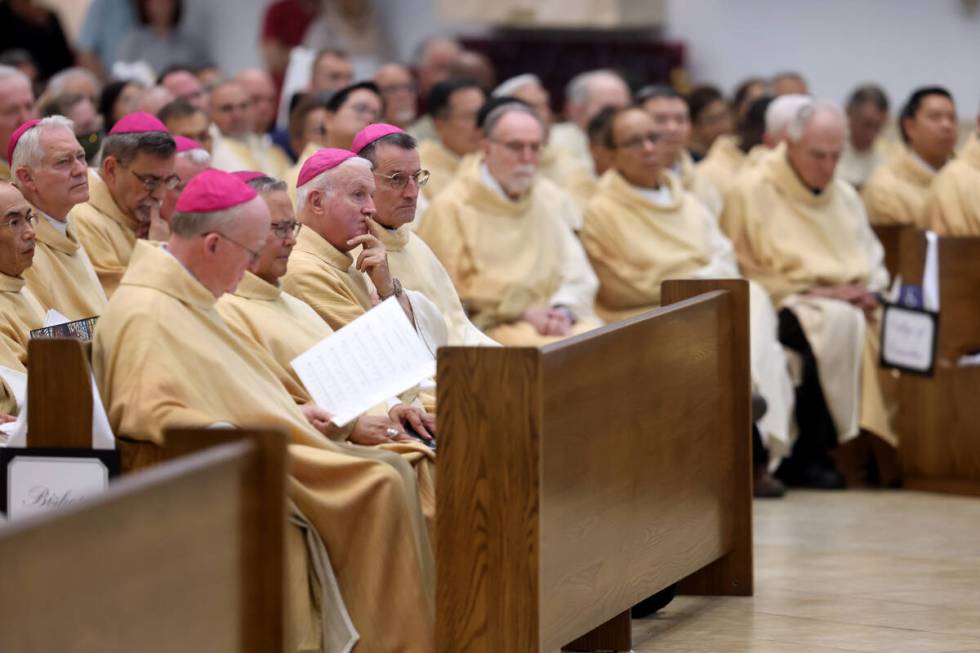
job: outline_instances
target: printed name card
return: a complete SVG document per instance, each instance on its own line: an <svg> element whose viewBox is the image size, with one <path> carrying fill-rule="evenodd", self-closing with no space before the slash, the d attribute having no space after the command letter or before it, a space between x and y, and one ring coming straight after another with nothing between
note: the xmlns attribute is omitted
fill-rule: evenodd
<svg viewBox="0 0 980 653"><path fill-rule="evenodd" d="M934 312L897 305L886 305L883 314L881 341L881 366L926 376L933 376L934 370L938 331L938 314Z"/></svg>
<svg viewBox="0 0 980 653"><path fill-rule="evenodd" d="M0 508L10 520L67 507L104 491L108 488L110 478L117 475L119 469L118 452L111 450L35 448L1 448L0 453Z"/></svg>

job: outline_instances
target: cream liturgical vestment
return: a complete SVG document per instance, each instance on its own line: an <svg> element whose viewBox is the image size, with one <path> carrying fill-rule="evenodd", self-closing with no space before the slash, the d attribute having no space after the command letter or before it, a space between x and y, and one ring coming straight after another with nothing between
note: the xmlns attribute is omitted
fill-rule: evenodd
<svg viewBox="0 0 980 653"><path fill-rule="evenodd" d="M0 365L21 372L26 372L29 331L43 327L45 310L27 287L23 278L0 274ZM9 414L16 414L18 408L12 395L5 385L0 390L0 413Z"/></svg>
<svg viewBox="0 0 980 653"><path fill-rule="evenodd" d="M929 189L936 172L906 148L874 172L863 187L861 194L865 204L870 222L874 225L908 225L920 227L926 227L926 204L929 193Z"/></svg>
<svg viewBox="0 0 980 653"><path fill-rule="evenodd" d="M419 292L430 300L444 316L448 330L447 344L453 346L494 345L498 344L474 326L466 314L449 274L425 242L411 230L409 223L395 230L388 229L371 219L370 224L372 232L386 247L390 274L399 279L403 287Z"/></svg>
<svg viewBox="0 0 980 653"><path fill-rule="evenodd" d="M926 210L928 227L941 235L958 236L980 236L980 136L975 132L970 137L957 159L945 165L935 178L932 184Z"/></svg>
<svg viewBox="0 0 980 653"><path fill-rule="evenodd" d="M107 302L106 296L88 256L75 237L70 221L64 234L51 224L47 216L41 215L35 224L36 246L33 264L24 274L27 286L46 309L54 309L71 320L77 320L101 315Z"/></svg>
<svg viewBox="0 0 980 653"><path fill-rule="evenodd" d="M557 216L558 207L573 205L567 196L547 180L537 179L529 192L517 202L509 199L496 187L484 164L463 170L454 183L430 205L419 233L445 267L474 323L496 341L506 345L542 345L562 338L540 335L532 324L520 318L526 309L561 305L569 308L578 320L573 326L572 333L580 333L600 324L592 312L598 281L580 244L565 220Z"/></svg>
<svg viewBox="0 0 980 653"><path fill-rule="evenodd" d="M419 143L418 149L422 168L431 172L427 183L422 189L422 193L430 202L451 184L466 157L460 157L450 151L438 140L424 140Z"/></svg>
<svg viewBox="0 0 980 653"><path fill-rule="evenodd" d="M660 284L668 278L734 278L739 276L732 245L719 228L716 217L693 195L684 191L675 175L663 173L661 188L666 190L663 203L652 201L645 192L631 185L615 170L608 170L600 180L598 192L587 209L581 239L600 281L596 308L603 320L616 321L660 306ZM778 322L767 293L757 284L750 281L751 369L756 390L768 401L768 411L759 426L767 446L775 461L790 451L794 393L783 349L777 339Z"/></svg>
<svg viewBox="0 0 980 653"><path fill-rule="evenodd" d="M671 171L678 175L685 190L692 194L708 208L715 217L720 215L722 207L722 198L719 192L703 173L699 170L689 152L684 148Z"/></svg>
<svg viewBox="0 0 980 653"><path fill-rule="evenodd" d="M11 181L11 173L9 163L1 158L0 159L0 181Z"/></svg>
<svg viewBox="0 0 980 653"><path fill-rule="evenodd" d="M270 370L265 352L244 345L215 310L215 298L180 262L161 247L138 243L131 265L97 325L93 346L93 368L115 434L135 439L159 442L163 431L170 427L226 424L278 428L288 436L290 460L288 495L323 540L345 604L362 639L356 650L377 653L399 650L421 652L434 650L432 557L409 464L390 452L361 448L358 455L333 443L309 425L296 403ZM392 613L405 616L393 623Z"/></svg>
<svg viewBox="0 0 980 653"><path fill-rule="evenodd" d="M737 138L731 135L722 135L715 140L705 158L696 164L696 171L716 189L722 198L733 186L741 173L752 168L772 150L763 145L756 145L747 154L739 148Z"/></svg>
<svg viewBox="0 0 980 653"><path fill-rule="evenodd" d="M883 291L889 280L883 264L883 248L872 231L858 193L846 182L837 178L818 195L804 186L784 156L768 156L753 170L747 173L727 197L721 223L732 239L742 273L764 285L778 308L790 308L799 319L815 356L821 385L841 443L856 435L861 427L895 445L897 441L891 426L883 388L891 378L878 367L879 337L877 324L867 324L863 312L847 302L808 295L810 289L841 284L861 284L871 291Z"/></svg>
<svg viewBox="0 0 980 653"><path fill-rule="evenodd" d="M111 296L126 270L136 242L137 219L125 213L115 202L108 187L97 172L90 171L89 178L90 201L75 206L70 213L70 221L95 270L107 296Z"/></svg>
<svg viewBox="0 0 980 653"><path fill-rule="evenodd" d="M242 170L262 172L267 175L282 179L292 164L284 151L265 134L260 136L251 134L243 139L236 139L222 136L219 132L214 138L212 166L218 169L233 172Z"/></svg>

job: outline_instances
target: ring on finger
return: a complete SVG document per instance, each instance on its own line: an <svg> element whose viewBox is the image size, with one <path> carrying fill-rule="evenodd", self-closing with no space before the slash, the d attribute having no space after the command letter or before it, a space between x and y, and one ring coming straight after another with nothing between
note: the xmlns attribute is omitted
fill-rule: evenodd
<svg viewBox="0 0 980 653"><path fill-rule="evenodd" d="M389 437L394 437L398 435L399 431L394 428L390 427L386 429L386 435Z"/></svg>

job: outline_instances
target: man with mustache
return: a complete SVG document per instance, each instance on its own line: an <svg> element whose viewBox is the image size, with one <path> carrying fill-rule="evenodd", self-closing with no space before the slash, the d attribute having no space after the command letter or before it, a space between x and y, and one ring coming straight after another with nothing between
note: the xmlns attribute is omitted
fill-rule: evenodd
<svg viewBox="0 0 980 653"><path fill-rule="evenodd" d="M538 162L545 140L546 126L537 112L523 103L506 101L488 112L483 124L482 161L459 172L455 181L432 203L418 232L446 268L473 322L494 340L506 345L543 345L600 325L592 310L598 281L569 225L560 217L563 210L575 212L571 199L554 184L538 176Z"/></svg>
<svg viewBox="0 0 980 653"><path fill-rule="evenodd" d="M69 212L77 205L89 199L88 172L85 152L74 134L72 122L63 116L52 116L43 119L26 122L14 133L8 146L15 184L28 202L37 209L38 218L35 223L37 246L33 266L23 273L28 286L46 310L53 308L73 321L100 315L108 300L85 250L80 244L68 219Z"/></svg>
<svg viewBox="0 0 980 653"><path fill-rule="evenodd" d="M105 140L101 168L89 178L89 201L73 208L71 219L98 275L107 296L112 295L128 265L137 240L147 238L153 221L160 221L160 209L168 189L174 189L181 181L175 172L176 143L162 122L152 115L144 112L134 112L118 121Z"/></svg>

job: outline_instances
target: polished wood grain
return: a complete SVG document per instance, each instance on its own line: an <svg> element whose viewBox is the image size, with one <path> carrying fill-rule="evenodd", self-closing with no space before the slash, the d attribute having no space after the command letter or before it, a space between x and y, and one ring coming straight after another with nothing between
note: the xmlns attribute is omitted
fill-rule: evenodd
<svg viewBox="0 0 980 653"><path fill-rule="evenodd" d="M93 408L90 371L86 346L77 339L31 339L28 344L28 446L39 447L90 448L92 441L92 412Z"/></svg>
<svg viewBox="0 0 980 653"><path fill-rule="evenodd" d="M266 557L281 547L285 525L280 505L284 505L285 444L281 434L260 434L238 442L226 444L123 478L104 494L56 513L0 526L0 650L24 652L140 651L146 653L181 651L244 652L282 651L283 615L281 595L265 580L277 562Z"/></svg>
<svg viewBox="0 0 980 653"><path fill-rule="evenodd" d="M975 390L980 386L980 367L957 367L957 361L961 355L980 348L980 238L943 237L939 239L940 317L936 372L933 379L904 374L899 382L899 413L895 422L900 441L900 452L906 483L911 487L944 491L972 493L969 488L980 483L980 404ZM901 273L908 283L921 284L926 242L921 231L903 233L901 256Z"/></svg>
<svg viewBox="0 0 980 653"><path fill-rule="evenodd" d="M915 228L905 225L872 225L872 229L883 246L885 259L885 266L892 278L900 271L901 243L904 237L902 233L909 232L915 232Z"/></svg>
<svg viewBox="0 0 980 653"><path fill-rule="evenodd" d="M746 286L735 284L544 348L443 348L439 355L440 480L438 490L437 639L440 652L552 651L608 622L607 636L622 636L622 613L636 602L733 553L751 524L736 526L739 515L750 515L749 461ZM708 592L751 594L751 551L733 556L704 586Z"/></svg>

